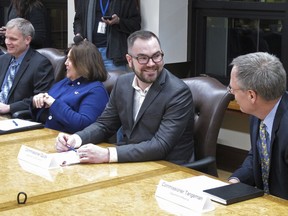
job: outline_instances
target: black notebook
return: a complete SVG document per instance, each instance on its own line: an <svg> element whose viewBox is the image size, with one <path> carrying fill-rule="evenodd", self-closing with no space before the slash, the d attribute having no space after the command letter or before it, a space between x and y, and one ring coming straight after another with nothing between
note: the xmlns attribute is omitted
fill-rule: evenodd
<svg viewBox="0 0 288 216"><path fill-rule="evenodd" d="M264 191L249 185L242 183L234 183L236 184L231 184L215 188L209 189L202 191L205 192L208 196L208 197L214 201L227 205L246 200L262 196L264 195Z"/></svg>

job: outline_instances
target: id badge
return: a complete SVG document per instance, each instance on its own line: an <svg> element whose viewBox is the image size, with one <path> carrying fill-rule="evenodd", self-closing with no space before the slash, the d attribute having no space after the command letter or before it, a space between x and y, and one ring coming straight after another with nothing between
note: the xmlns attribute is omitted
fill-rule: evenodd
<svg viewBox="0 0 288 216"><path fill-rule="evenodd" d="M106 30L106 23L105 22L101 22L101 20L98 24L97 34L98 33L105 34Z"/></svg>

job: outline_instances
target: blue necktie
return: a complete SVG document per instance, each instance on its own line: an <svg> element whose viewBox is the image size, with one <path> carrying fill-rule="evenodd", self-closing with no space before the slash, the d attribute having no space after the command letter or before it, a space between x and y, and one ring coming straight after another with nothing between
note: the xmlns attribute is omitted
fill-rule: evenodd
<svg viewBox="0 0 288 216"><path fill-rule="evenodd" d="M263 182L264 190L266 193L269 193L269 187L268 183L269 173L269 168L270 160L268 150L268 144L267 140L269 136L267 131L266 130L266 126L263 121L261 121L259 129L260 140L259 145L259 149L261 161L262 177Z"/></svg>
<svg viewBox="0 0 288 216"><path fill-rule="evenodd" d="M13 84L13 83L16 73L17 65L18 67L19 63L17 63L15 59L13 59L10 64L9 68L8 69L8 74L6 82L2 85L2 91L0 93L0 102L5 103L7 103L8 99L8 95L11 88Z"/></svg>

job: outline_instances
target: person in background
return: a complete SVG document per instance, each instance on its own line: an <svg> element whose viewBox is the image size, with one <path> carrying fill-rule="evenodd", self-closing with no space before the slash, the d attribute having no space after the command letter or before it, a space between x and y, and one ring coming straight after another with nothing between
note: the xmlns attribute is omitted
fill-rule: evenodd
<svg viewBox="0 0 288 216"><path fill-rule="evenodd" d="M165 160L180 164L186 163L194 160L194 147L193 134L194 116L193 101L191 92L187 85L164 68L163 54L158 37L153 33L149 31L136 31L129 36L128 41L128 53L126 57L130 67L134 69L134 73L127 73L120 76L113 88L109 102L104 111L97 121L83 130L72 135L60 133L56 140L56 150L60 152L69 150L67 144L78 149L81 163L129 162L159 160ZM123 131L124 143L119 143L114 147L105 148L93 145L104 141L114 134L122 124Z"/></svg>
<svg viewBox="0 0 288 216"><path fill-rule="evenodd" d="M34 29L32 24L28 20L21 18L16 18L9 21L6 26L5 41L7 49L7 53L0 56L0 114L12 114L21 110L28 110L31 102L34 95L39 93L48 91L54 81L54 74L52 65L48 59L30 47L30 44L34 36Z"/></svg>
<svg viewBox="0 0 288 216"><path fill-rule="evenodd" d="M236 100L240 107L241 111L251 115L250 124L251 149L241 167L233 173L229 180L231 183L242 182L264 190L266 193L286 199L288 199L288 135L287 131L288 123L288 95L286 91L286 73L280 60L273 55L262 52L257 52L237 57L231 62L232 68L229 89L232 94L234 94Z"/></svg>
<svg viewBox="0 0 288 216"><path fill-rule="evenodd" d="M127 52L127 37L133 32L141 28L141 19L138 0L75 0L75 11L76 11L73 24L75 37L86 38L97 46L102 55L106 69L109 72L114 70L127 71L127 62L125 56Z"/></svg>
<svg viewBox="0 0 288 216"><path fill-rule="evenodd" d="M98 117L103 111L108 101L109 97L103 83L107 78L107 74L101 55L94 44L88 41L82 41L77 44L72 45L68 53L68 57L65 63L67 71L67 77L52 86L48 93L41 93L33 97L33 107L31 110L37 121L41 121L45 123L45 127L69 133L74 133L83 129L87 126L95 122Z"/></svg>
<svg viewBox="0 0 288 216"><path fill-rule="evenodd" d="M35 30L35 35L31 43L31 47L35 49L37 49L50 46L50 39L49 35L50 29L48 22L48 17L46 9L41 0L11 0L10 7L9 5L7 19L8 21L15 18L23 18L30 21L32 24ZM2 30L0 30L0 35L5 35L5 28L2 27Z"/></svg>

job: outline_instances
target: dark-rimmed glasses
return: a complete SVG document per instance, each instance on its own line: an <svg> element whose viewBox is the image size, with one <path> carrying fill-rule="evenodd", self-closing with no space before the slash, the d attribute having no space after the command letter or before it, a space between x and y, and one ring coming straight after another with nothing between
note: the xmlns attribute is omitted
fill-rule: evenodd
<svg viewBox="0 0 288 216"><path fill-rule="evenodd" d="M162 61L163 59L164 53L160 52L159 52L157 53L156 53L152 56L150 57L146 55L140 54L142 55L134 56L130 54L129 55L133 58L137 60L139 64L143 65L148 64L151 58L154 63L158 63Z"/></svg>

